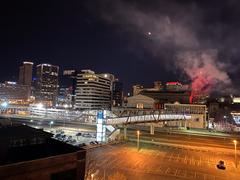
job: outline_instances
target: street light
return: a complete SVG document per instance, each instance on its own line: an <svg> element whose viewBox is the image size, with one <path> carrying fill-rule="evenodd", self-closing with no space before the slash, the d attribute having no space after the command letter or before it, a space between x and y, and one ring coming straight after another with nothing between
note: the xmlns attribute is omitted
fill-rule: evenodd
<svg viewBox="0 0 240 180"><path fill-rule="evenodd" d="M140 135L140 131L138 129L137 134L137 148L139 152L139 145Z"/></svg>
<svg viewBox="0 0 240 180"><path fill-rule="evenodd" d="M233 141L235 148L235 166L237 169L237 140L233 140Z"/></svg>
<svg viewBox="0 0 240 180"><path fill-rule="evenodd" d="M94 174L91 174L91 180L93 180L94 176Z"/></svg>
<svg viewBox="0 0 240 180"><path fill-rule="evenodd" d="M52 126L54 123L52 120L49 124L50 126L50 130L52 127Z"/></svg>

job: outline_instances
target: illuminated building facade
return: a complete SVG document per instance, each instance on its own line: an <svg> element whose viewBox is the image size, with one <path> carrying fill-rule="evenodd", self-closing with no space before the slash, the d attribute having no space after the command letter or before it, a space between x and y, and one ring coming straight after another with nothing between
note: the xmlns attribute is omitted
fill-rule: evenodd
<svg viewBox="0 0 240 180"><path fill-rule="evenodd" d="M155 100L153 98L139 94L138 95L132 96L127 98L127 107L130 108L145 109L153 109L155 106Z"/></svg>
<svg viewBox="0 0 240 180"><path fill-rule="evenodd" d="M165 91L167 90L159 91L145 90L141 92L141 94L152 98L156 101L155 106L156 109L162 108L165 103L173 103L178 102L182 104L189 104L190 102L191 91Z"/></svg>
<svg viewBox="0 0 240 180"><path fill-rule="evenodd" d="M7 81L4 83L0 83L0 97L1 101L5 101L9 102L12 101L12 102L16 101L20 101L22 102L27 100L28 98L28 86L24 85L20 85L15 82L11 82Z"/></svg>
<svg viewBox="0 0 240 180"><path fill-rule="evenodd" d="M166 113L180 114L191 115L191 119L190 120L186 120L185 125L188 128L206 128L207 126L207 121L206 123L207 114L206 116L207 110L207 109L206 105L187 104L178 104L180 103L170 104L166 103L165 105L164 103L164 109ZM167 122L167 125L170 126L178 126L179 121L175 121L171 122Z"/></svg>
<svg viewBox="0 0 240 180"><path fill-rule="evenodd" d="M180 82L167 82L166 85L166 90L169 91L177 91L182 90L183 86Z"/></svg>
<svg viewBox="0 0 240 180"><path fill-rule="evenodd" d="M111 107L111 77L107 74L95 74L95 72L90 70L82 70L81 72L77 74L76 100L75 105L75 109L83 109L81 110L88 109L110 109Z"/></svg>
<svg viewBox="0 0 240 180"><path fill-rule="evenodd" d="M54 65L46 64L38 64L37 67L36 93L36 100L38 101L42 101L46 103L51 106L56 104L58 92L58 81L59 67Z"/></svg>
<svg viewBox="0 0 240 180"><path fill-rule="evenodd" d="M237 126L240 126L240 112L239 111L237 112L233 112L235 111L231 112L232 117Z"/></svg>
<svg viewBox="0 0 240 180"><path fill-rule="evenodd" d="M59 108L71 108L72 106L72 90L71 88L67 88L61 87L60 89L59 87L58 100L57 105L55 105Z"/></svg>
<svg viewBox="0 0 240 180"><path fill-rule="evenodd" d="M143 104L137 107L146 108L162 109L165 103L173 103L178 102L184 104L191 104L191 90L185 85L183 85L179 82L167 82L164 87L160 81L155 81L154 83L154 87L150 88L144 88L143 86L139 85L134 85L133 88L133 98L128 98L128 100L134 101L130 103L128 103L128 106L135 107L134 103L135 104ZM150 97L153 100L149 100ZM144 95L142 96L137 96L139 95ZM147 101L147 103L144 102Z"/></svg>
<svg viewBox="0 0 240 180"><path fill-rule="evenodd" d="M32 75L33 63L31 62L24 61L22 66L20 66L19 71L19 84L22 85L27 86L28 88L28 98L31 94L31 90L32 80Z"/></svg>

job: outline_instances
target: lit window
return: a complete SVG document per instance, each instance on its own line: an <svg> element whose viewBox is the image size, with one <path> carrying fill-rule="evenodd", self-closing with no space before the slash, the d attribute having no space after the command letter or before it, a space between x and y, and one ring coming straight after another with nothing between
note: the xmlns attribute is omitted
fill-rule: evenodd
<svg viewBox="0 0 240 180"><path fill-rule="evenodd" d="M136 106L136 108L141 109L145 108L143 107L145 106L141 103L138 103Z"/></svg>

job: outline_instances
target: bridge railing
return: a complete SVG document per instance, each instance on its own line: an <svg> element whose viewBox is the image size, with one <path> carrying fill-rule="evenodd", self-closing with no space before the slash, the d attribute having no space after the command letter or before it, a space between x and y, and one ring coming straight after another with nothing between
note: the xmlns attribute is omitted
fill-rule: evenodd
<svg viewBox="0 0 240 180"><path fill-rule="evenodd" d="M107 119L106 122L106 124L116 125L119 124L129 124L144 123L155 122L162 121L166 121L183 120L187 120L191 119L191 115L181 114L153 114L151 115L145 115L133 116L123 117Z"/></svg>

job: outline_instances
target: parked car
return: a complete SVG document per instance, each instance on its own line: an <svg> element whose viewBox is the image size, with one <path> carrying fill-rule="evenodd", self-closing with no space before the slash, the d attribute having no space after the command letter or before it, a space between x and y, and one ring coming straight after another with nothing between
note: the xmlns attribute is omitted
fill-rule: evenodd
<svg viewBox="0 0 240 180"><path fill-rule="evenodd" d="M75 135L77 136L81 136L82 134L83 133L79 132Z"/></svg>
<svg viewBox="0 0 240 180"><path fill-rule="evenodd" d="M74 144L78 142L74 139L72 139L71 142L71 144Z"/></svg>
<svg viewBox="0 0 240 180"><path fill-rule="evenodd" d="M62 135L60 134L56 134L55 133L54 138L59 139L57 138L61 138Z"/></svg>
<svg viewBox="0 0 240 180"><path fill-rule="evenodd" d="M58 129L57 128L56 133L60 134L64 134L64 131L62 129Z"/></svg>
<svg viewBox="0 0 240 180"><path fill-rule="evenodd" d="M78 144L78 147L83 147L87 145L84 143L80 143L82 144Z"/></svg>
<svg viewBox="0 0 240 180"><path fill-rule="evenodd" d="M82 134L83 137L91 138L92 137L91 134L87 133Z"/></svg>
<svg viewBox="0 0 240 180"><path fill-rule="evenodd" d="M96 134L92 134L92 138L96 138Z"/></svg>
<svg viewBox="0 0 240 180"><path fill-rule="evenodd" d="M93 141L91 141L90 144L93 145L96 143Z"/></svg>
<svg viewBox="0 0 240 180"><path fill-rule="evenodd" d="M223 162L222 160L218 162L217 167L219 169L225 170L226 168L224 164L224 160Z"/></svg>

